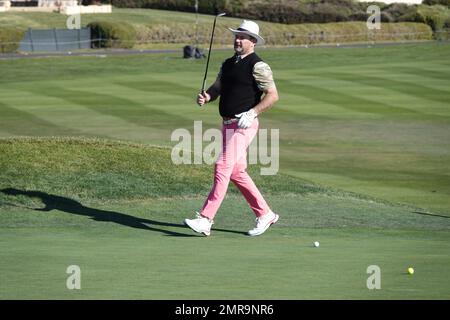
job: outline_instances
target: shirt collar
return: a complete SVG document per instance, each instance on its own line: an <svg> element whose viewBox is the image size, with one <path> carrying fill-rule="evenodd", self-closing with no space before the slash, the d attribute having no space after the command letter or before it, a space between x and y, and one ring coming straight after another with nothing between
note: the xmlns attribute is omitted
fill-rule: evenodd
<svg viewBox="0 0 450 320"><path fill-rule="evenodd" d="M236 63L248 56L252 54L253 53L255 53L253 52L255 51L251 52L244 55L237 55L236 53Z"/></svg>

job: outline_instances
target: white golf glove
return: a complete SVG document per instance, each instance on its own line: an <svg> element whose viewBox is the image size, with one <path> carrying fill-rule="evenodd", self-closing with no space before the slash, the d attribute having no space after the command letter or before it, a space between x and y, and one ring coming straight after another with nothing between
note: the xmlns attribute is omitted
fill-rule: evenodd
<svg viewBox="0 0 450 320"><path fill-rule="evenodd" d="M239 118L238 125L239 128L245 129L249 128L252 124L253 120L257 117L257 113L252 109L248 110L250 111L245 112L235 115L237 119L238 118Z"/></svg>

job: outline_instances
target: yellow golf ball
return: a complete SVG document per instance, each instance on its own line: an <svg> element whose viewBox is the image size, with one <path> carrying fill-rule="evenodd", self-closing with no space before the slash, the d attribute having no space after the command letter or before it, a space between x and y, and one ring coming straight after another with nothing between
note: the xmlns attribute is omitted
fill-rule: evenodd
<svg viewBox="0 0 450 320"><path fill-rule="evenodd" d="M414 269L411 267L410 267L406 270L409 272L407 273L411 275L414 274Z"/></svg>

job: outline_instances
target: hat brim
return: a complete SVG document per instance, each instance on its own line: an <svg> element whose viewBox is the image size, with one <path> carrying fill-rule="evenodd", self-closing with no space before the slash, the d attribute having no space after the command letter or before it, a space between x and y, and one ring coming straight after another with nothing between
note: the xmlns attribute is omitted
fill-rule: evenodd
<svg viewBox="0 0 450 320"><path fill-rule="evenodd" d="M257 40L256 45L263 45L265 44L265 40L260 36L249 31L245 30L240 30L229 28L228 29L234 34L238 34L238 33L242 34L246 34L256 39Z"/></svg>

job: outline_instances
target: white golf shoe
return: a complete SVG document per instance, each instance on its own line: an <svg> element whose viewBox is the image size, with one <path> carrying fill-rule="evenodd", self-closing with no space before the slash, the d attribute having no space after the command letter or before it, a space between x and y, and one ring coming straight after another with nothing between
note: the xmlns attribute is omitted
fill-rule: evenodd
<svg viewBox="0 0 450 320"><path fill-rule="evenodd" d="M193 231L200 233L202 233L208 237L211 233L211 228L214 222L209 220L208 218L201 216L197 211L196 213L196 218L194 219L185 219L184 221L186 225L190 227Z"/></svg>
<svg viewBox="0 0 450 320"><path fill-rule="evenodd" d="M268 213L260 217L256 218L256 223L257 221L256 227L253 229L248 231L248 235L253 236L257 236L263 234L270 226L278 221L279 217L279 215L271 211L268 212Z"/></svg>

